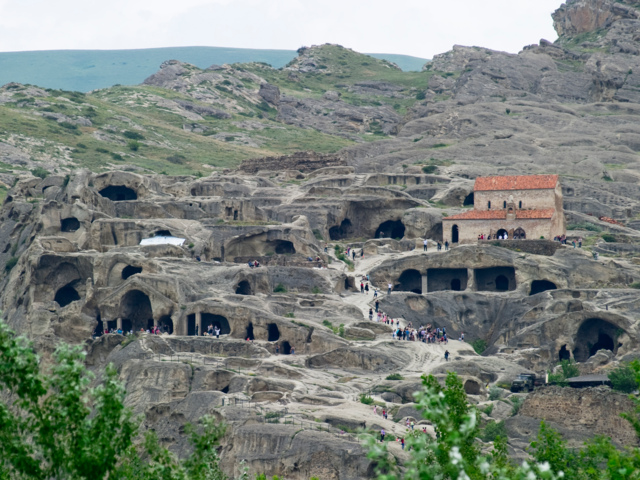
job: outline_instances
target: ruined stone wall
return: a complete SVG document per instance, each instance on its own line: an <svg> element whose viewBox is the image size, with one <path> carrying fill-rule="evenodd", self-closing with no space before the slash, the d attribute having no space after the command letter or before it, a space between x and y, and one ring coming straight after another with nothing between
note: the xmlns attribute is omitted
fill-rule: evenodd
<svg viewBox="0 0 640 480"><path fill-rule="evenodd" d="M560 246L560 243L549 240L532 239L533 240L488 240L477 242L481 245L493 245L498 246L512 250L524 252L539 255L552 256Z"/></svg>
<svg viewBox="0 0 640 480"><path fill-rule="evenodd" d="M347 165L345 159L340 156L333 154L320 154L313 152L297 152L291 155L268 157L244 160L239 167L240 171L251 174L255 174L260 171L270 171L281 172L285 170L297 170L303 172L310 172L321 168L343 166Z"/></svg>
<svg viewBox="0 0 640 480"><path fill-rule="evenodd" d="M538 239L542 236L546 239L552 238L551 229L553 224L552 219L541 219L489 220L451 220L443 219L443 240L452 243L452 226L458 225L459 243L477 243L479 234L484 234L485 237L491 233L495 234L500 229L506 229L511 239L514 229L520 228L524 229L527 239Z"/></svg>
<svg viewBox="0 0 640 480"><path fill-rule="evenodd" d="M620 413L633 410L633 404L624 394L616 393L607 387L597 387L578 389L550 386L537 389L527 396L519 413L521 415L554 422L568 429L586 429L595 434L610 436L615 443L622 445L637 445L638 441L635 432L629 423L620 417Z"/></svg>
<svg viewBox="0 0 640 480"><path fill-rule="evenodd" d="M513 195L513 200L517 208L526 210L531 209L543 209L556 208L556 192L552 189L537 189L535 190L515 190L493 191L480 191L474 192L474 209L478 211L495 210L504 210L504 202L509 202L509 198ZM522 207L518 206L520 201L522 201ZM490 200L491 208L487 207Z"/></svg>

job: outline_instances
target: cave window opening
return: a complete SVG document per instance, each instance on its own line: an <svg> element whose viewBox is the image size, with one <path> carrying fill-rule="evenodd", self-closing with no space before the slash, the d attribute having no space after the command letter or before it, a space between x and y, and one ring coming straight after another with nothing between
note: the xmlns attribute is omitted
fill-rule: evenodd
<svg viewBox="0 0 640 480"><path fill-rule="evenodd" d="M230 325L226 317L221 315L206 313L201 313L201 324L203 331L207 330L209 325L213 325L214 332L216 327L220 329L220 335L229 335L231 331Z"/></svg>
<svg viewBox="0 0 640 480"><path fill-rule="evenodd" d="M463 202L463 206L473 206L474 204L474 192L471 192L470 194L466 196Z"/></svg>
<svg viewBox="0 0 640 480"><path fill-rule="evenodd" d="M246 329L245 339L252 340L254 340L254 334L252 321L251 323L250 321Z"/></svg>
<svg viewBox="0 0 640 480"><path fill-rule="evenodd" d="M507 206L507 202L505 200L503 203L503 208L507 209L506 208Z"/></svg>
<svg viewBox="0 0 640 480"><path fill-rule="evenodd" d="M74 217L70 217L61 220L61 231L64 232L73 232L77 231L80 227L80 223L78 219Z"/></svg>
<svg viewBox="0 0 640 480"><path fill-rule="evenodd" d="M142 272L142 268L129 265L124 268L123 269L121 275L122 279L125 280L136 274L138 274Z"/></svg>
<svg viewBox="0 0 640 480"><path fill-rule="evenodd" d="M241 295L252 295L252 292L250 284L247 280L242 280L237 286L235 292L236 294Z"/></svg>
<svg viewBox="0 0 640 480"><path fill-rule="evenodd" d="M268 333L268 340L269 342L273 342L279 340L280 336L280 333L278 327L275 323L271 323L267 325Z"/></svg>
<svg viewBox="0 0 640 480"><path fill-rule="evenodd" d="M523 202L521 201L519 201L519 207L517 208L522 209Z"/></svg>
<svg viewBox="0 0 640 480"><path fill-rule="evenodd" d="M488 201L488 208L490 211L491 207L491 201Z"/></svg>
<svg viewBox="0 0 640 480"><path fill-rule="evenodd" d="M139 290L129 290L122 298L120 304L120 316L123 320L123 330L127 331L131 330L135 331L146 330L150 324L153 326L153 315L151 303L149 297L143 292ZM128 323L125 328L125 321Z"/></svg>
<svg viewBox="0 0 640 480"><path fill-rule="evenodd" d="M412 269L404 270L398 279L397 287L394 290L402 291L406 291L415 293L420 294L422 293L422 276L418 270Z"/></svg>
<svg viewBox="0 0 640 480"><path fill-rule="evenodd" d="M63 308L72 303L73 302L77 301L81 298L76 289L72 286L73 282L60 288L56 293L54 299L59 305Z"/></svg>
<svg viewBox="0 0 640 480"><path fill-rule="evenodd" d="M234 220L238 220L239 214L238 210L234 210L233 214L233 218Z"/></svg>
<svg viewBox="0 0 640 480"><path fill-rule="evenodd" d="M468 280L468 269L427 269L427 291L429 292L454 290L455 291L462 291L467 288Z"/></svg>
<svg viewBox="0 0 640 480"><path fill-rule="evenodd" d="M334 226L329 229L329 235L331 240L338 240L345 239L351 236L353 232L353 227L350 219L346 218L341 221L340 226Z"/></svg>
<svg viewBox="0 0 640 480"><path fill-rule="evenodd" d="M352 277L348 277L348 276L345 278L344 285L345 290L355 290L355 281Z"/></svg>
<svg viewBox="0 0 640 480"><path fill-rule="evenodd" d="M375 233L375 238L382 238L403 239L405 232L405 227L401 220L389 220L380 224Z"/></svg>
<svg viewBox="0 0 640 480"><path fill-rule="evenodd" d="M570 353L567 349L567 345L566 344L562 346L559 352L559 361L568 360L571 358Z"/></svg>
<svg viewBox="0 0 640 480"><path fill-rule="evenodd" d="M498 275L495 280L496 288L497 291L507 291L509 288L509 281L506 276L502 275Z"/></svg>
<svg viewBox="0 0 640 480"><path fill-rule="evenodd" d="M174 326L173 327L173 322L170 316L166 315L161 317L158 323L158 324L162 333L173 334Z"/></svg>
<svg viewBox="0 0 640 480"><path fill-rule="evenodd" d="M137 195L136 191L128 187L120 185L111 185L99 191L100 195L113 201L118 201L137 200Z"/></svg>
<svg viewBox="0 0 640 480"><path fill-rule="evenodd" d="M293 243L289 241L284 240L280 240L276 242L275 243L275 253L278 254L295 254L296 252Z"/></svg>
<svg viewBox="0 0 640 480"><path fill-rule="evenodd" d="M282 354L286 355L290 355L291 353L291 346L289 342L288 341L284 341L283 343L282 341L282 346L281 350Z"/></svg>
<svg viewBox="0 0 640 480"><path fill-rule="evenodd" d="M459 241L459 228L457 225L453 225L452 227L452 231L451 235L452 243L458 243Z"/></svg>
<svg viewBox="0 0 640 480"><path fill-rule="evenodd" d="M229 385L228 385L224 387L220 390L223 393L228 394L229 392Z"/></svg>
<svg viewBox="0 0 640 480"><path fill-rule="evenodd" d="M558 288L553 282L546 280L534 280L531 285L530 296L550 290L554 290Z"/></svg>

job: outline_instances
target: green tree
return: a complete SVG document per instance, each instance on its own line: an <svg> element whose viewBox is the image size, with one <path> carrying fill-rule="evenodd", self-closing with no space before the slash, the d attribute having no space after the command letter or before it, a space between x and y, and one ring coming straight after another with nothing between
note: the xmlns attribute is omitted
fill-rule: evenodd
<svg viewBox="0 0 640 480"><path fill-rule="evenodd" d="M625 393L631 393L638 389L638 384L636 378L636 374L633 368L627 363L623 363L609 373L608 377L612 383L612 389Z"/></svg>
<svg viewBox="0 0 640 480"><path fill-rule="evenodd" d="M563 387L568 386L567 379L579 376L580 372L578 368L573 359L563 360L559 363L560 367L560 372L554 373L549 372L549 383L553 383Z"/></svg>

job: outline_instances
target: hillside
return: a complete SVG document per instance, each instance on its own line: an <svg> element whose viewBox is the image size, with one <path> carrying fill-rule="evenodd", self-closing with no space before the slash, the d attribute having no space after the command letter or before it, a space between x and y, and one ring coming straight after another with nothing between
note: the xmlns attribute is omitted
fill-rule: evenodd
<svg viewBox="0 0 640 480"><path fill-rule="evenodd" d="M215 47L174 47L163 48L124 50L67 50L8 52L0 52L0 85L13 82L36 85L47 88L86 92L115 85L136 85L152 74L164 60L177 59L204 69L212 65L257 62L267 63L276 68L280 68L293 59L297 53L293 50L270 50ZM371 54L374 58L386 59L397 64L405 71L419 71L428 60L411 56L396 54Z"/></svg>

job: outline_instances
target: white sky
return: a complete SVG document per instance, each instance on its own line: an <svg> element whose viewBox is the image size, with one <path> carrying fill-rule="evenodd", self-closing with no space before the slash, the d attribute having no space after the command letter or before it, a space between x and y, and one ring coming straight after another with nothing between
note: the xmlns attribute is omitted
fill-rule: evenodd
<svg viewBox="0 0 640 480"><path fill-rule="evenodd" d="M552 41L557 37L552 27L551 13L561 5L561 0L272 0L0 0L0 51L48 50L57 49L123 49L180 46L211 46L253 48L290 49L324 43L337 43L361 52L406 54L426 58L447 51L455 44L480 46L517 53L525 45L536 43L542 38Z"/></svg>

